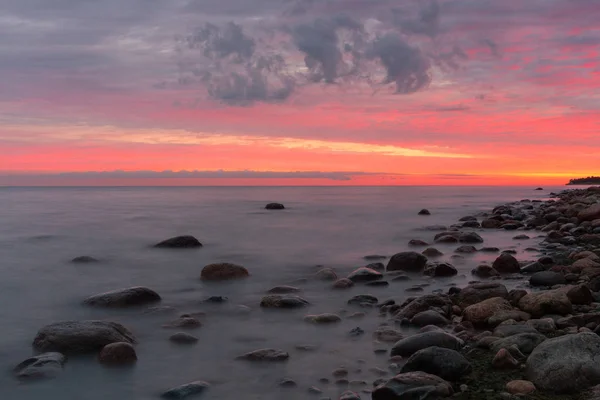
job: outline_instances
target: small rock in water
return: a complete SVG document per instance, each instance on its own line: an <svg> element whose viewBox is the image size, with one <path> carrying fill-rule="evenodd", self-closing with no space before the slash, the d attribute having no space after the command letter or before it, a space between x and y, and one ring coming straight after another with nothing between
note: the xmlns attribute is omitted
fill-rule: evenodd
<svg viewBox="0 0 600 400"><path fill-rule="evenodd" d="M281 308L285 309L290 308L299 308L307 306L311 303L301 297L297 296L268 295L262 298L260 306L264 308Z"/></svg>
<svg viewBox="0 0 600 400"><path fill-rule="evenodd" d="M354 392L350 391L346 391L340 395L339 400L361 400L361 399L360 395Z"/></svg>
<svg viewBox="0 0 600 400"><path fill-rule="evenodd" d="M496 247L484 247L479 250L481 252L492 253L496 253L500 251L500 249Z"/></svg>
<svg viewBox="0 0 600 400"><path fill-rule="evenodd" d="M171 238L154 245L155 248L170 248L174 249L189 248L195 248L202 247L202 244L195 237L187 235L188 236L179 236Z"/></svg>
<svg viewBox="0 0 600 400"><path fill-rule="evenodd" d="M245 354L236 358L236 359L241 360L253 361L258 362L278 362L287 360L289 358L289 354L281 350L275 349L260 349Z"/></svg>
<svg viewBox="0 0 600 400"><path fill-rule="evenodd" d="M443 316L439 313L433 310L429 310L418 313L410 320L411 324L419 327L423 327L429 325L441 326L445 326L449 324L449 321Z"/></svg>
<svg viewBox="0 0 600 400"><path fill-rule="evenodd" d="M477 252L477 250L474 246L470 245L464 245L459 247L454 251L457 253L461 253L466 254L473 253Z"/></svg>
<svg viewBox="0 0 600 400"><path fill-rule="evenodd" d="M421 253L427 257L439 257L443 255L443 253L437 249L435 248L427 248Z"/></svg>
<svg viewBox="0 0 600 400"><path fill-rule="evenodd" d="M99 260L93 257L89 256L78 256L80 257L76 257L71 260L72 263L81 263L79 264L88 263L95 263L99 262Z"/></svg>
<svg viewBox="0 0 600 400"><path fill-rule="evenodd" d="M519 263L516 258L507 252L503 252L493 263L493 268L497 271L502 274L519 273L521 268Z"/></svg>
<svg viewBox="0 0 600 400"><path fill-rule="evenodd" d="M399 340L403 339L404 335L399 331L389 327L379 327L373 334L373 338L379 341L383 342L394 343Z"/></svg>
<svg viewBox="0 0 600 400"><path fill-rule="evenodd" d="M358 295L353 297L346 303L350 304L354 304L358 305L367 304L375 305L379 302L377 298L375 296L369 295Z"/></svg>
<svg viewBox="0 0 600 400"><path fill-rule="evenodd" d="M408 244L411 246L427 246L430 244L424 241L419 239L411 239Z"/></svg>
<svg viewBox="0 0 600 400"><path fill-rule="evenodd" d="M436 262L428 265L424 271L425 275L436 277L449 277L457 275L458 273L457 269L449 263L445 263L441 262L441 263Z"/></svg>
<svg viewBox="0 0 600 400"><path fill-rule="evenodd" d="M344 367L337 369L332 372L332 376L333 376L336 378L342 378L347 377L349 373L347 368L342 368Z"/></svg>
<svg viewBox="0 0 600 400"><path fill-rule="evenodd" d="M317 324L321 324L336 323L341 322L341 318L337 315L336 314L332 314L324 313L325 314L313 315L308 315L304 317L304 321Z"/></svg>
<svg viewBox="0 0 600 400"><path fill-rule="evenodd" d="M99 362L103 364L112 365L125 365L135 363L137 360L137 356L134 347L130 343L122 342L112 343L105 346L101 351L98 358Z"/></svg>
<svg viewBox="0 0 600 400"><path fill-rule="evenodd" d="M372 270L380 271L385 270L385 266L384 264L380 262L375 262L377 263L371 263L365 266L367 268L374 269Z"/></svg>
<svg viewBox="0 0 600 400"><path fill-rule="evenodd" d="M179 332L170 336L169 339L171 342L179 344L192 344L198 342L198 338L192 335L183 332Z"/></svg>
<svg viewBox="0 0 600 400"><path fill-rule="evenodd" d="M367 267L361 267L352 272L348 277L348 279L355 283L360 282L368 282L378 280L383 278L383 275L379 272Z"/></svg>
<svg viewBox="0 0 600 400"><path fill-rule="evenodd" d="M374 281L368 282L365 284L366 286L375 287L382 287L389 286L389 282L380 280L378 281Z"/></svg>
<svg viewBox="0 0 600 400"><path fill-rule="evenodd" d="M427 263L427 257L419 253L415 252L402 252L398 253L391 257L386 267L387 271L399 271L420 272L424 269Z"/></svg>
<svg viewBox="0 0 600 400"><path fill-rule="evenodd" d="M197 319L189 316L181 316L181 317L169 323L163 325L164 328L186 328L190 329L197 328L202 326L201 322Z"/></svg>
<svg viewBox="0 0 600 400"><path fill-rule="evenodd" d="M272 294L282 294L295 293L300 291L300 289L296 287L284 285L280 285L282 286L277 286L267 291L267 293Z"/></svg>
<svg viewBox="0 0 600 400"><path fill-rule="evenodd" d="M467 232L460 234L460 235L458 239L460 243L483 243L484 241L482 237L476 233L474 232Z"/></svg>
<svg viewBox="0 0 600 400"><path fill-rule="evenodd" d="M293 387L297 387L297 383L293 380L289 378L284 378L279 382L279 386L282 387L289 388Z"/></svg>
<svg viewBox="0 0 600 400"><path fill-rule="evenodd" d="M512 238L515 240L526 240L531 238L527 235L523 234L519 235L516 236Z"/></svg>
<svg viewBox="0 0 600 400"><path fill-rule="evenodd" d="M303 344L305 345L296 345L295 348L296 350L308 352L317 350L317 346L308 344Z"/></svg>
<svg viewBox="0 0 600 400"><path fill-rule="evenodd" d="M308 392L311 394L321 394L322 392L323 391L314 386L312 386L308 388Z"/></svg>
<svg viewBox="0 0 600 400"><path fill-rule="evenodd" d="M366 314L363 312L356 312L347 316L348 319L354 319L363 318Z"/></svg>
<svg viewBox="0 0 600 400"><path fill-rule="evenodd" d="M171 399L184 399L191 396L199 394L206 390L210 386L208 383L201 381L195 381L169 390L165 392L161 395L162 398Z"/></svg>
<svg viewBox="0 0 600 400"><path fill-rule="evenodd" d="M354 286L354 282L347 278L341 278L343 279L339 279L333 283L332 288L337 289L347 289L353 286Z"/></svg>
<svg viewBox="0 0 600 400"><path fill-rule="evenodd" d="M62 372L66 358L63 354L56 352L48 352L30 358L17 365L13 370L17 378L26 380L43 379L54 378Z"/></svg>
<svg viewBox="0 0 600 400"><path fill-rule="evenodd" d="M431 212L427 209L423 209L418 212L418 215L431 215Z"/></svg>
<svg viewBox="0 0 600 400"><path fill-rule="evenodd" d="M468 360L457 351L449 349L437 347L428 347L413 354L407 361L401 371L403 373L416 371L420 371L435 375L449 381L456 381L472 372L472 367Z"/></svg>
<svg viewBox="0 0 600 400"><path fill-rule="evenodd" d="M133 287L125 289L121 289L92 296L84 300L84 304L99 307L124 307L145 305L154 303L160 301L161 299L160 295L151 289L144 287Z"/></svg>
<svg viewBox="0 0 600 400"><path fill-rule="evenodd" d="M480 278L488 278L496 276L499 276L499 273L492 267L488 265L482 264L477 267L471 271L472 274Z"/></svg>
<svg viewBox="0 0 600 400"><path fill-rule="evenodd" d="M534 273L531 277L529 281L532 286L552 286L561 284L565 284L566 282L565 276L561 273L550 271L542 271Z"/></svg>
<svg viewBox="0 0 600 400"><path fill-rule="evenodd" d="M333 269L329 268L323 268L316 273L315 276L317 279L327 281L334 281L338 279L337 275Z"/></svg>
<svg viewBox="0 0 600 400"><path fill-rule="evenodd" d="M359 327L355 327L357 328L353 328L349 333L349 335L354 337L362 335L366 332L365 331Z"/></svg>
<svg viewBox="0 0 600 400"><path fill-rule="evenodd" d="M283 204L279 203L270 203L265 206L266 211L267 210L281 210L285 209L285 206Z"/></svg>
<svg viewBox="0 0 600 400"><path fill-rule="evenodd" d="M201 274L201 279L209 281L219 281L236 279L245 278L249 276L249 272L245 267L238 265L230 263L216 263L207 265L202 269Z"/></svg>
<svg viewBox="0 0 600 400"><path fill-rule="evenodd" d="M206 303L223 303L228 301L228 298L223 296L211 296L209 297L202 302Z"/></svg>

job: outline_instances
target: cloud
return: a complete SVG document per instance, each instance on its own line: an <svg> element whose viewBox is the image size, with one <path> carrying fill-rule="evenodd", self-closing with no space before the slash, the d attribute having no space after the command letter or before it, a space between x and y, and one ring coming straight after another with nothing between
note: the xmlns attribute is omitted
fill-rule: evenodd
<svg viewBox="0 0 600 400"><path fill-rule="evenodd" d="M403 32L411 34L419 34L428 36L432 38L437 36L440 31L440 5L436 0L432 0L427 4L423 5L420 9L416 18L406 18L401 11L396 10L395 15L395 23L401 28Z"/></svg>

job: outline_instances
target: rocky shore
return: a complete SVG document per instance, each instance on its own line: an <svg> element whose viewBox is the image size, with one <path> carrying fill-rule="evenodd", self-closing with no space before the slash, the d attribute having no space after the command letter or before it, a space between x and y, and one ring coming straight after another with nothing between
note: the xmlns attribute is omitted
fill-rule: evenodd
<svg viewBox="0 0 600 400"><path fill-rule="evenodd" d="M359 321L367 315L379 318L378 328L370 332L358 326L347 333L348 337L372 341L376 352L387 355L387 369L364 364L358 370L345 366L328 372L312 386L302 387L291 377L280 382L278 387L318 399L428 400L445 398L468 399L582 399L600 400L600 187L557 192L549 201L524 200L499 206L486 213L461 217L454 226L438 228L428 241L416 239L407 244L407 248L425 250L401 252L390 256L365 255L365 265L343 276L333 269L323 268L305 279L326 282L330 290L343 298L349 288L364 287L364 294L346 297L347 308L337 313L307 312L313 302L304 298L300 286L286 283L268 289L256 307L261 309L308 310L298 323L332 326L350 319ZM63 368L70 358L92 353L102 365L135 368L139 340L125 324L109 321L80 320L57 322L41 328L33 340L34 355L13 368L14 377L23 381L54 378L64 373ZM146 313L172 312L169 307L160 305L163 297L148 287L132 287L94 295L82 300L82 306L106 309L140 308ZM435 245L456 245L454 260L481 252L495 254L493 262L479 265L471 271L472 281L465 287L454 286L451 280L460 271L449 262L435 262L442 252ZM514 231L514 239L539 242L537 259L519 260L509 251L502 251L483 239L488 230ZM203 328L202 315L192 313L165 320L162 329L171 329L170 342L182 346L192 346L199 341L190 331ZM267 345L238 355L231 363L294 363L295 352L312 350L308 346L291 349L272 348ZM252 271L230 262L206 265L196 278L206 282L253 279ZM392 298L377 298L370 290L404 280L448 280L447 290L421 294L427 285L416 285ZM179 399L203 396L211 390L211 382L199 381L183 382L176 388L156 388L156 397ZM176 251L202 247L198 240L188 235L161 241L154 247ZM207 304L227 302L226 297L214 296L204 300ZM424 218L435 218L435 210L414 210ZM323 397L331 386L335 387L336 397ZM80 263L95 259L83 255L73 260ZM251 307L240 306L239 312L252 312ZM286 210L282 206L268 209Z"/></svg>

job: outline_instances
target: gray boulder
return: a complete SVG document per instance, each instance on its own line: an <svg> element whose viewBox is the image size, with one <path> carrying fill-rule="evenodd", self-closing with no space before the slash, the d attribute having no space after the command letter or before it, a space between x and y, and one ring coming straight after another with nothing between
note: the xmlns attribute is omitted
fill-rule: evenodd
<svg viewBox="0 0 600 400"><path fill-rule="evenodd" d="M417 334L400 340L395 344L391 350L391 355L405 357L410 356L420 350L433 346L455 350L460 350L464 344L463 340L441 330L436 330Z"/></svg>
<svg viewBox="0 0 600 400"><path fill-rule="evenodd" d="M280 308L284 309L295 308L300 308L308 306L310 303L306 300L299 296L292 296L272 295L268 295L263 297L261 301L260 306L264 308Z"/></svg>
<svg viewBox="0 0 600 400"><path fill-rule="evenodd" d="M419 351L413 354L402 368L401 373L419 371L438 376L447 381L456 381L468 374L473 370L468 360L455 350L433 346Z"/></svg>
<svg viewBox="0 0 600 400"><path fill-rule="evenodd" d="M30 358L22 362L14 368L14 372L17 378L25 380L42 379L53 378L59 375L62 371L66 358L63 354L56 352L48 352Z"/></svg>
<svg viewBox="0 0 600 400"><path fill-rule="evenodd" d="M411 324L419 327L423 327L429 325L441 326L445 326L449 324L449 320L436 311L434 310L428 310L419 313L414 316L410 321Z"/></svg>
<svg viewBox="0 0 600 400"><path fill-rule="evenodd" d="M402 308L395 315L396 320L404 318L411 319L416 315L422 312L434 309L438 309L442 310L444 315L449 315L452 309L452 302L448 296L432 294L433 295L427 295L414 299Z"/></svg>
<svg viewBox="0 0 600 400"><path fill-rule="evenodd" d="M116 290L92 296L84 300L84 304L91 306L113 308L147 305L161 301L160 295L151 289L144 287L133 287L129 288Z"/></svg>
<svg viewBox="0 0 600 400"><path fill-rule="evenodd" d="M202 247L202 244L193 236L186 235L184 236L179 236L168 239L158 243L153 246L159 248L169 248L174 249L189 248L193 248Z"/></svg>
<svg viewBox="0 0 600 400"><path fill-rule="evenodd" d="M372 393L371 400L437 400L441 398L452 396L454 392L451 385L440 377L422 372L408 372L397 375L383 384L376 387Z"/></svg>
<svg viewBox="0 0 600 400"><path fill-rule="evenodd" d="M540 344L546 340L545 336L538 333L520 333L515 335L514 335L500 339L491 344L491 349L496 352L503 348L508 348L514 345L524 354L529 354Z"/></svg>
<svg viewBox="0 0 600 400"><path fill-rule="evenodd" d="M565 284L566 282L564 275L561 273L550 271L542 271L534 273L531 277L529 281L532 286L552 286L561 284Z"/></svg>
<svg viewBox="0 0 600 400"><path fill-rule="evenodd" d="M379 280L383 278L383 275L379 272L373 269L365 267L362 267L357 269L348 275L348 279L355 283L360 282L367 282Z"/></svg>
<svg viewBox="0 0 600 400"><path fill-rule="evenodd" d="M483 243L484 241L482 237L476 233L474 232L467 232L460 234L460 235L458 239L460 243L470 243L468 244L477 243Z"/></svg>
<svg viewBox="0 0 600 400"><path fill-rule="evenodd" d="M386 267L387 271L396 271L419 272L423 271L427 263L427 258L422 254L415 252L402 252L394 255L390 258Z"/></svg>
<svg viewBox="0 0 600 400"><path fill-rule="evenodd" d="M260 349L245 354L237 357L236 359L242 360L262 362L275 362L284 361L289 358L289 354L281 350L275 349Z"/></svg>
<svg viewBox="0 0 600 400"><path fill-rule="evenodd" d="M184 399L191 396L197 395L203 392L210 386L207 382L200 381L196 381L190 383L173 388L161 394L161 398L172 399Z"/></svg>
<svg viewBox="0 0 600 400"><path fill-rule="evenodd" d="M470 285L462 289L455 297L456 303L463 309L473 304L479 303L485 300L495 297L508 298L508 291L505 286L499 283L489 282L491 283L478 283Z"/></svg>

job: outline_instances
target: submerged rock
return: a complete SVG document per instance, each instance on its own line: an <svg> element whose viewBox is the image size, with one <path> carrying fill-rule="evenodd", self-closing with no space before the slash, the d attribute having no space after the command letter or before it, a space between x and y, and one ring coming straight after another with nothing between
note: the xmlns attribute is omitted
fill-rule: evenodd
<svg viewBox="0 0 600 400"><path fill-rule="evenodd" d="M468 360L459 353L454 350L432 346L418 351L411 356L401 370L402 373L417 371L421 371L430 374L438 376L445 380L452 381L458 380L472 371L472 367Z"/></svg>
<svg viewBox="0 0 600 400"><path fill-rule="evenodd" d="M110 365L123 365L135 363L137 360L137 356L134 347L130 343L122 342L112 343L105 346L101 351L98 357L99 363Z"/></svg>
<svg viewBox="0 0 600 400"><path fill-rule="evenodd" d="M284 285L280 286L276 286L266 292L272 294L284 294L295 293L300 291L300 289L296 287Z"/></svg>
<svg viewBox="0 0 600 400"><path fill-rule="evenodd" d="M476 276L480 278L488 278L492 277L499 276L499 274L493 267L488 265L483 264L478 266L470 272L475 276Z"/></svg>
<svg viewBox="0 0 600 400"><path fill-rule="evenodd" d="M325 281L334 281L338 279L337 275L333 269L329 268L323 268L316 273L315 276L317 279Z"/></svg>
<svg viewBox="0 0 600 400"><path fill-rule="evenodd" d="M427 209L423 209L418 212L418 215L431 215L431 212Z"/></svg>
<svg viewBox="0 0 600 400"><path fill-rule="evenodd" d="M92 296L84 300L84 304L99 307L122 307L146 305L161 301L160 295L151 289L144 287L132 287L125 289L120 289Z"/></svg>
<svg viewBox="0 0 600 400"><path fill-rule="evenodd" d="M170 336L169 339L172 342L178 344L192 344L197 343L199 339L196 337L187 333L182 332L178 332Z"/></svg>
<svg viewBox="0 0 600 400"><path fill-rule="evenodd" d="M236 359L243 360L259 362L278 362L287 360L289 358L289 354L281 350L275 349L260 349L245 354L237 357Z"/></svg>
<svg viewBox="0 0 600 400"><path fill-rule="evenodd" d="M97 351L109 344L120 342L135 343L135 338L131 332L121 324L107 321L81 320L83 321L70 321L60 322L48 325L41 329L37 334L33 342L33 346L36 351L45 352L54 351L67 354L76 353L81 353Z"/></svg>
<svg viewBox="0 0 600 400"><path fill-rule="evenodd" d="M361 267L352 272L348 277L348 279L355 283L360 282L368 282L382 279L383 275L379 272L373 269L365 267Z"/></svg>
<svg viewBox="0 0 600 400"><path fill-rule="evenodd" d="M408 372L397 375L385 383L376 387L372 394L372 400L409 400L413 399L424 400L434 400L446 397L450 397L453 393L452 386L440 377L423 372Z"/></svg>
<svg viewBox="0 0 600 400"><path fill-rule="evenodd" d="M57 376L63 371L63 366L67 358L63 354L56 352L48 352L27 359L15 367L13 371L17 378L26 380L55 378Z"/></svg>
<svg viewBox="0 0 600 400"><path fill-rule="evenodd" d="M443 255L443 253L437 249L435 248L426 248L422 253L424 256L429 257L439 257Z"/></svg>
<svg viewBox="0 0 600 400"><path fill-rule="evenodd" d="M421 333L399 340L393 347L391 350L391 356L399 356L406 357L412 355L418 351L429 347L434 346L456 350L460 350L464 344L463 340L441 330L432 331Z"/></svg>
<svg viewBox="0 0 600 400"><path fill-rule="evenodd" d="M484 241L482 237L476 233L474 232L466 232L459 235L458 241L461 243L483 243Z"/></svg>
<svg viewBox="0 0 600 400"><path fill-rule="evenodd" d="M422 240L418 239L411 239L408 244L411 246L427 246L430 244Z"/></svg>
<svg viewBox="0 0 600 400"><path fill-rule="evenodd" d="M521 268L519 263L515 257L508 253L504 252L493 262L493 268L500 273L504 274L519 273Z"/></svg>
<svg viewBox="0 0 600 400"><path fill-rule="evenodd" d="M373 339L383 342L394 343L404 338L404 335L399 331L389 327L379 327L373 334Z"/></svg>
<svg viewBox="0 0 600 400"><path fill-rule="evenodd" d="M71 260L72 263L82 264L87 263L95 263L99 262L99 260L93 257L89 256L78 256L80 257L76 257Z"/></svg>
<svg viewBox="0 0 600 400"><path fill-rule="evenodd" d="M403 252L395 254L391 257L386 267L387 271L398 271L417 272L421 272L425 267L427 263L427 257L419 253L415 252Z"/></svg>
<svg viewBox="0 0 600 400"><path fill-rule="evenodd" d="M187 248L194 248L203 247L199 240L192 236L186 235L184 236L179 236L168 239L158 243L153 246L156 248L169 248L176 249Z"/></svg>
<svg viewBox="0 0 600 400"><path fill-rule="evenodd" d="M265 206L266 211L267 210L281 210L285 209L285 206L283 204L279 203L270 203Z"/></svg>
<svg viewBox="0 0 600 400"><path fill-rule="evenodd" d="M299 308L307 306L311 303L301 297L297 296L268 295L263 297L261 301L260 306L266 308Z"/></svg>
<svg viewBox="0 0 600 400"><path fill-rule="evenodd" d="M435 262L437 263L432 263L428 265L424 271L425 275L436 277L449 277L457 275L458 273L457 269L452 265L448 263L441 262L441 263Z"/></svg>
<svg viewBox="0 0 600 400"><path fill-rule="evenodd" d="M211 281L219 281L235 279L245 278L249 276L249 272L245 267L238 265L230 263L216 263L207 265L202 269L201 274L201 279Z"/></svg>
<svg viewBox="0 0 600 400"><path fill-rule="evenodd" d="M347 304L354 304L358 305L369 304L374 306L375 305L379 302L377 298L375 296L369 295L357 295L348 300Z"/></svg>
<svg viewBox="0 0 600 400"><path fill-rule="evenodd" d="M161 394L161 398L172 399L182 399L199 394L205 391L210 386L207 382L201 381L196 381L190 383L173 388Z"/></svg>
<svg viewBox="0 0 600 400"><path fill-rule="evenodd" d="M335 314L325 313L324 314L312 315L308 315L304 317L304 321L316 324L321 324L336 323L341 322L341 317Z"/></svg>
<svg viewBox="0 0 600 400"><path fill-rule="evenodd" d="M338 280L333 283L332 288L337 289L346 289L351 287L354 286L354 282L347 278L343 278Z"/></svg>
<svg viewBox="0 0 600 400"><path fill-rule="evenodd" d="M433 294L431 295L425 295L417 298L409 302L400 309L400 311L395 314L395 319L400 319L404 318L411 319L420 313L432 309L438 309L442 311L444 315L449 315L452 308L452 302L448 296L444 295Z"/></svg>

